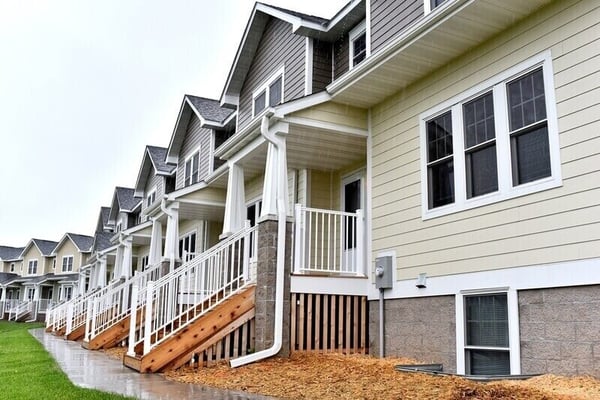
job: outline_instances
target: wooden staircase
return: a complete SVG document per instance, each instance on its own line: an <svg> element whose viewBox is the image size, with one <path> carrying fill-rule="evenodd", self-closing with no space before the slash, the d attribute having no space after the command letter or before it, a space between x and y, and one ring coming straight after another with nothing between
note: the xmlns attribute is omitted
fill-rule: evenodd
<svg viewBox="0 0 600 400"><path fill-rule="evenodd" d="M128 338L131 318L131 313L106 329L99 334L87 340L82 340L82 347L91 350L108 349L116 346L121 342ZM140 321L143 321L144 311L142 307L138 307L137 310L136 326L139 326ZM84 334L85 332L85 326L84 328Z"/></svg>
<svg viewBox="0 0 600 400"><path fill-rule="evenodd" d="M182 328L173 325L172 330L177 330L165 340L161 342L143 356L141 348L135 348L136 356L125 355L123 362L125 366L142 373L159 372L180 367L190 360L194 354L201 353L234 331L254 317L255 303L255 285L248 285L196 318L184 323Z"/></svg>

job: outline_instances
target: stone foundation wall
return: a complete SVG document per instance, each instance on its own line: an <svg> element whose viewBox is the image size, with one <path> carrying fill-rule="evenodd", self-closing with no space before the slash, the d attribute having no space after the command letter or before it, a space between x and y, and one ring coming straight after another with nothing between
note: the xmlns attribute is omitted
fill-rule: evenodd
<svg viewBox="0 0 600 400"><path fill-rule="evenodd" d="M386 300L384 309L385 327L384 335L386 356L409 357L414 358L423 363L442 363L445 372L456 372L455 311L455 301L454 296L440 296L420 298ZM371 301L369 305L369 350L372 355L379 356L379 301Z"/></svg>
<svg viewBox="0 0 600 400"><path fill-rule="evenodd" d="M271 347L274 341L273 335L274 331L275 299L276 290L275 285L276 281L278 226L277 220L266 220L258 223L257 242L257 277L255 319L255 344L257 352ZM289 356L290 350L290 289L292 224L287 222L286 237L285 267L283 317L283 327L282 348L278 355L284 357Z"/></svg>
<svg viewBox="0 0 600 400"><path fill-rule="evenodd" d="M590 374L600 379L600 285L560 288L519 291L519 304L521 348L521 366L523 374L548 373L568 375Z"/></svg>

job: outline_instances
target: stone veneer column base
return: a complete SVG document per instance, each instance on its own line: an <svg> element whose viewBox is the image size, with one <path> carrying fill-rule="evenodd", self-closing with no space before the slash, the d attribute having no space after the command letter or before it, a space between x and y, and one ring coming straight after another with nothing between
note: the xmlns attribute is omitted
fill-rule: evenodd
<svg viewBox="0 0 600 400"><path fill-rule="evenodd" d="M275 307L277 255L278 223L277 219L266 219L258 223L257 240L257 261L255 305L255 343L256 351L268 349L273 345L274 339ZM288 357L290 353L290 288L292 223L287 222L286 231L284 292L282 348L277 355L281 357Z"/></svg>

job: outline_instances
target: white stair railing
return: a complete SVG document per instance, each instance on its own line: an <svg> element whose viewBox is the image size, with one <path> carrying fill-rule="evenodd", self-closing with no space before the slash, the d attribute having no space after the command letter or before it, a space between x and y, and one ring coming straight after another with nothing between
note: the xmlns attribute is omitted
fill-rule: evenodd
<svg viewBox="0 0 600 400"><path fill-rule="evenodd" d="M357 275L361 276L365 274L365 264L364 257L365 253L364 220L362 210L358 210L354 213L310 208L297 204L295 208L295 225L294 272L300 274L315 273L339 275Z"/></svg>
<svg viewBox="0 0 600 400"><path fill-rule="evenodd" d="M192 260L154 282L149 282L145 288L136 291L138 295L132 300L135 306L144 310L139 316L144 318L136 328L137 313L132 313L130 331L128 355L135 356L135 348L143 343L143 355L147 354L152 348L165 340L176 332L184 328L186 324L196 319L225 300L251 281L250 277L255 275L250 270L252 266L249 256L257 254L256 226L251 228L247 222L245 228L197 256Z"/></svg>
<svg viewBox="0 0 600 400"><path fill-rule="evenodd" d="M33 307L33 301L29 300L25 301L19 303L15 306L10 309L9 314L9 321L17 321L24 316L32 311Z"/></svg>
<svg viewBox="0 0 600 400"><path fill-rule="evenodd" d="M87 314L84 322L86 326L84 340L89 341L105 330L129 315L132 309L131 304L132 287L137 286L138 288L146 286L147 282L158 279L160 274L161 262L148 268L142 272L138 272L132 277L122 282L105 292L96 294L88 299L87 298L86 307Z"/></svg>

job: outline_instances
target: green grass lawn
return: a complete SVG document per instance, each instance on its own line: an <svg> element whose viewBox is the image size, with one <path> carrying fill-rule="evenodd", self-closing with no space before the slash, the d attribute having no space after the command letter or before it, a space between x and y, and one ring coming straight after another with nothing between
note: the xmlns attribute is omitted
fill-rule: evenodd
<svg viewBox="0 0 600 400"><path fill-rule="evenodd" d="M86 389L75 386L61 370L54 360L37 340L29 334L28 329L43 327L40 323L13 323L5 321L0 321L0 398L4 399L69 400L89 399L93 400L116 399L127 399L127 397L111 394L95 390Z"/></svg>

